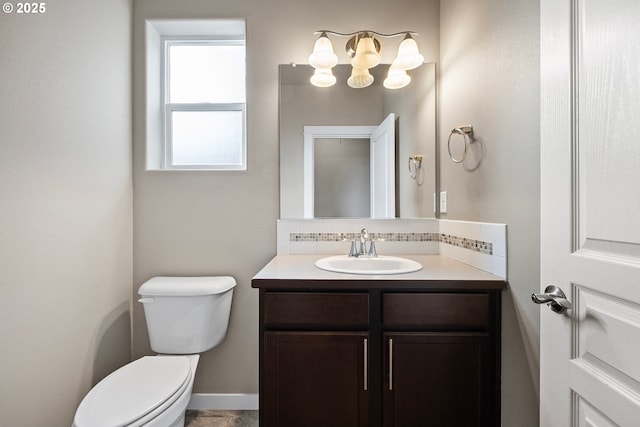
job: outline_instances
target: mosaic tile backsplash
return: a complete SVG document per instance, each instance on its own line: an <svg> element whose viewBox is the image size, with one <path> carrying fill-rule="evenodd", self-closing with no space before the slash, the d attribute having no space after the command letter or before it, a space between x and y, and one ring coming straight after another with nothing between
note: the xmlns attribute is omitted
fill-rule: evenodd
<svg viewBox="0 0 640 427"><path fill-rule="evenodd" d="M376 241L401 242L439 242L491 255L493 252L493 246L491 242L466 238L442 233L390 233L369 233L370 239ZM319 233L311 232L305 233L296 232L288 234L290 242L339 242L344 241L359 240L361 234L357 233L349 233L335 232Z"/></svg>
<svg viewBox="0 0 640 427"><path fill-rule="evenodd" d="M359 240L361 228L367 228L370 238L376 240L378 255L439 254L473 266L503 278L507 278L507 226L503 224L431 219L397 219L387 220L365 219L324 219L320 220L278 220L277 254L348 254L351 240Z"/></svg>

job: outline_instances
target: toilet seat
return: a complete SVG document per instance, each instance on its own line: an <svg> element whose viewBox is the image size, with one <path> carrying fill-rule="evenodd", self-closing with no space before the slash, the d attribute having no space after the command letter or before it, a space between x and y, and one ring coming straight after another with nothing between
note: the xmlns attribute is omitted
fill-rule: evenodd
<svg viewBox="0 0 640 427"><path fill-rule="evenodd" d="M151 420L170 406L184 393L191 383L192 372L189 358L185 356L145 356L120 368L98 383L87 395L81 403L75 415L74 426L81 427L88 427L139 426Z"/></svg>

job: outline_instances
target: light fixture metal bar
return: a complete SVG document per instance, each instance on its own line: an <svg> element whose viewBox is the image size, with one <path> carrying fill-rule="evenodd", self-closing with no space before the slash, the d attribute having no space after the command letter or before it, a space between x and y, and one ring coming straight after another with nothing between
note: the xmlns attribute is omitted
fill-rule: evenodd
<svg viewBox="0 0 640 427"><path fill-rule="evenodd" d="M314 32L314 34L320 34L324 33L344 37L349 37L364 33L368 33L376 35L381 37L385 37L389 38L391 37L395 37L408 34L415 35L419 35L419 33L412 31L404 31L395 33L387 34L374 31L370 30L360 30L355 32L347 33L342 33L330 30L319 30Z"/></svg>

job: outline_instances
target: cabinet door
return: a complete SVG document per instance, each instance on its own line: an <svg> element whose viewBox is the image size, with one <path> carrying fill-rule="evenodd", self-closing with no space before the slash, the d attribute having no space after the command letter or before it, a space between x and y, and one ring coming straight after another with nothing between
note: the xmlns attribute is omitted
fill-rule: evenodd
<svg viewBox="0 0 640 427"><path fill-rule="evenodd" d="M491 403L495 395L490 381L489 336L485 333L384 333L385 356L383 360L386 373L384 381L383 404L384 409L383 426L396 427L434 426L443 427L484 427L496 425Z"/></svg>
<svg viewBox="0 0 640 427"><path fill-rule="evenodd" d="M266 427L341 427L368 427L368 377L367 372L368 334L363 332L281 332L272 331L264 333L264 371L262 387Z"/></svg>

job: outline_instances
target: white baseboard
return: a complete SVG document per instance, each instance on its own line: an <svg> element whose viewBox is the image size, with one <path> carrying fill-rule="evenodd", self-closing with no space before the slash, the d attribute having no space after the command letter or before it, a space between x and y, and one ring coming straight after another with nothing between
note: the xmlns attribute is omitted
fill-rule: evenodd
<svg viewBox="0 0 640 427"><path fill-rule="evenodd" d="M187 408L191 410L258 410L258 394L237 394L227 393L223 394L207 393L193 393Z"/></svg>

